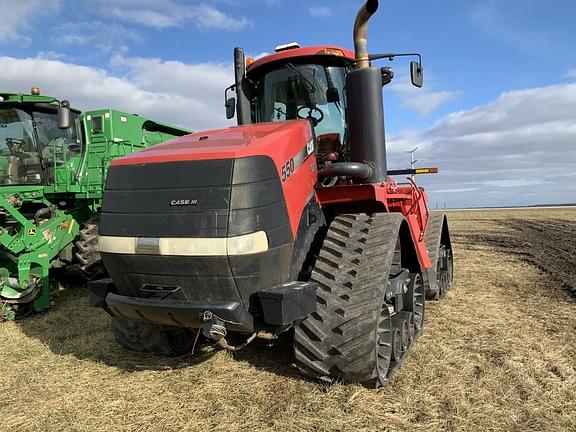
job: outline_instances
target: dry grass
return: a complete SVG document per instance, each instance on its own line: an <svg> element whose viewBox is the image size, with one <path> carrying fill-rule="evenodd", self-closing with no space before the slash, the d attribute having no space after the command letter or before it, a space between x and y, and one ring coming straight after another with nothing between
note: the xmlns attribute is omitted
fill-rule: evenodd
<svg viewBox="0 0 576 432"><path fill-rule="evenodd" d="M576 232L576 210L559 210L498 211L450 213L457 264L457 281L444 302L428 304L425 331L389 387L375 391L352 385L335 385L328 388L302 379L291 366L291 352L287 342L261 340L235 356L206 349L194 359L170 360L127 352L115 345L109 331L109 320L101 311L88 309L85 291L62 291L52 311L19 322L0 324L1 358L0 431L118 431L243 430L310 431L437 430L576 431L576 304L568 291L576 279L576 243L561 240ZM541 220L552 221L555 231L542 230Z"/></svg>

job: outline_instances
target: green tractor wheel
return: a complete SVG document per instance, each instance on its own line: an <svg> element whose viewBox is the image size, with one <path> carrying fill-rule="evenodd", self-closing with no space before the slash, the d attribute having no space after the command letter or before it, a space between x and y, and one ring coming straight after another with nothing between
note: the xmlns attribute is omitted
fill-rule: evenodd
<svg viewBox="0 0 576 432"><path fill-rule="evenodd" d="M75 248L76 250L75 257L78 262L78 268L81 275L85 280L93 280L104 276L106 272L101 259L98 242L98 236L99 216L95 215L87 220L80 231L79 235L75 242Z"/></svg>

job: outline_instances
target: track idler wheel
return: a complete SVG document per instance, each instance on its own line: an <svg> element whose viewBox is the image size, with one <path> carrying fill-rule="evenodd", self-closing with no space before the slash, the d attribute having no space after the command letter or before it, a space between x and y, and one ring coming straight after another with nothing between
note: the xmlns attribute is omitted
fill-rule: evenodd
<svg viewBox="0 0 576 432"><path fill-rule="evenodd" d="M453 253L451 246L450 237L446 215L439 213L432 213L429 220L424 240L433 268L426 271L424 279L426 298L430 300L438 300L444 297L452 284L453 278Z"/></svg>
<svg viewBox="0 0 576 432"><path fill-rule="evenodd" d="M451 285L453 280L453 262L452 251L444 245L440 245L438 254L437 267L438 298L442 298L445 296Z"/></svg>
<svg viewBox="0 0 576 432"><path fill-rule="evenodd" d="M396 349L395 345L394 330L388 308L385 304L382 308L379 319L378 328L377 366L378 374L382 377L386 377L388 373L390 365L395 354Z"/></svg>
<svg viewBox="0 0 576 432"><path fill-rule="evenodd" d="M411 342L410 337L410 327L408 321L400 317L399 318L397 313L392 320L393 334L393 347L392 359L395 361L400 361L404 354L408 349Z"/></svg>
<svg viewBox="0 0 576 432"><path fill-rule="evenodd" d="M408 345L411 345L419 333L419 330L417 333L415 323L414 314L405 310L399 312L395 315L396 319L406 322L407 326L407 339Z"/></svg>
<svg viewBox="0 0 576 432"><path fill-rule="evenodd" d="M400 361L401 358L403 354L402 340L400 329L396 328L393 329L392 350L392 355L391 357L392 361Z"/></svg>
<svg viewBox="0 0 576 432"><path fill-rule="evenodd" d="M404 300L405 310L413 314L414 332L416 337L421 331L424 323L425 307L425 288L420 274L415 273L411 273L407 291L404 296Z"/></svg>

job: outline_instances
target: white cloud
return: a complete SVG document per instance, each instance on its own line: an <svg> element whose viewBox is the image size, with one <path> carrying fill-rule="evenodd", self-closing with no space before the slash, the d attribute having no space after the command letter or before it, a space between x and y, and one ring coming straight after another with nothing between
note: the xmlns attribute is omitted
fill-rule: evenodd
<svg viewBox="0 0 576 432"><path fill-rule="evenodd" d="M134 30L117 23L107 23L100 21L83 21L81 22L66 23L57 27L51 40L55 43L62 46L84 46L89 44L105 54L109 54L118 51L123 51L127 43L134 42L141 42L143 38L138 32Z"/></svg>
<svg viewBox="0 0 576 432"><path fill-rule="evenodd" d="M453 91L422 91L419 93L415 93L405 98L403 102L403 106L416 112L422 116L426 116L436 110L440 105L453 100L457 97L458 93Z"/></svg>
<svg viewBox="0 0 576 432"><path fill-rule="evenodd" d="M31 27L40 19L44 16L57 12L60 8L61 4L61 0L53 0L49 1L39 0L0 0L0 6L2 21L0 28L0 43L4 43L10 41L18 41L24 43L29 43L30 39L26 36L22 34L22 31Z"/></svg>
<svg viewBox="0 0 576 432"><path fill-rule="evenodd" d="M436 126L436 134L442 134L446 136L460 136L478 134L497 132L515 130L520 131L525 128L560 121L574 121L574 109L576 97L576 85L554 85L550 86L506 92L493 102L466 112L460 112L449 115Z"/></svg>
<svg viewBox="0 0 576 432"><path fill-rule="evenodd" d="M416 112L421 116L427 116L443 104L457 98L460 93L456 91L439 91L434 89L434 82L428 76L425 85L421 88L417 88L411 85L409 76L405 74L398 74L394 79L389 89L399 96L401 101L401 105L406 108Z"/></svg>
<svg viewBox="0 0 576 432"><path fill-rule="evenodd" d="M391 168L409 166L409 158L403 151L419 146L416 157L422 161L419 166L439 166L440 174L433 176L426 176L423 181L431 195L432 202L446 202L450 205L474 206L483 205L518 205L540 203L576 202L576 120L573 114L576 103L576 84L559 84L550 86L506 92L494 101L467 111L450 114L439 121L431 128L423 133L409 131L391 138L388 145Z"/></svg>
<svg viewBox="0 0 576 432"><path fill-rule="evenodd" d="M420 130L407 130L399 134L394 136L389 139L387 143L387 150L390 155L398 155L400 160L402 154L417 147L420 152L424 150L430 146L430 142L424 137ZM405 159L409 161L409 154Z"/></svg>
<svg viewBox="0 0 576 432"><path fill-rule="evenodd" d="M333 13L331 8L323 6L313 6L309 7L309 12L311 16L316 17L328 17L332 16Z"/></svg>
<svg viewBox="0 0 576 432"><path fill-rule="evenodd" d="M165 61L153 58L137 58L116 56L113 60L116 66L122 66L128 68L128 77L131 82L148 91L184 97L198 101L204 108L209 109L213 106L215 110L208 113L189 113L193 114L209 114L215 118L201 122L207 125L221 124L220 120L224 117L223 103L224 99L224 89L234 82L232 64L205 63L199 64L188 64L177 61Z"/></svg>
<svg viewBox="0 0 576 432"><path fill-rule="evenodd" d="M210 30L238 31L252 25L250 20L243 16L234 17L225 13L206 2L194 4L180 0L101 0L99 4L98 12L103 16L113 17L127 23L153 28L159 30L172 27L179 27L189 23L201 29Z"/></svg>
<svg viewBox="0 0 576 432"><path fill-rule="evenodd" d="M576 69L574 69L570 71L566 74L566 77L574 79L576 79Z"/></svg>
<svg viewBox="0 0 576 432"><path fill-rule="evenodd" d="M83 110L113 107L124 111L138 113L146 117L192 128L196 130L225 126L230 123L225 119L223 103L223 89L233 81L233 65L223 64L188 64L177 62L164 62L160 60L131 58L119 59L127 71L125 76L115 76L103 70L52 60L37 58L18 59L9 57L0 57L0 70L2 70L3 88L7 90L27 92L32 83L40 87L43 93L64 99L70 99L73 105Z"/></svg>
<svg viewBox="0 0 576 432"><path fill-rule="evenodd" d="M37 58L41 59L50 60L66 61L70 61L70 57L66 54L54 51L41 51L37 54Z"/></svg>
<svg viewBox="0 0 576 432"><path fill-rule="evenodd" d="M193 20L199 28L208 29L214 29L234 31L239 31L251 25L251 23L246 17L234 18L208 5L203 3L190 11Z"/></svg>

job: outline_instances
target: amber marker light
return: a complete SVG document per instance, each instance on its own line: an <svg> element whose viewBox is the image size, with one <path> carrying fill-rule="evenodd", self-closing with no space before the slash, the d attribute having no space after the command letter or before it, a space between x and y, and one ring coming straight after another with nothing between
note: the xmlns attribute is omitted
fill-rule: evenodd
<svg viewBox="0 0 576 432"><path fill-rule="evenodd" d="M345 56L344 52L342 50L338 49L333 49L327 48L323 50L320 52L326 55L343 56L341 57Z"/></svg>
<svg viewBox="0 0 576 432"><path fill-rule="evenodd" d="M437 167L434 167L430 168L419 168L415 169L415 174L433 174L438 173L438 169Z"/></svg>
<svg viewBox="0 0 576 432"><path fill-rule="evenodd" d="M31 94L36 96L40 95L40 91L39 87L32 87L31 90Z"/></svg>

